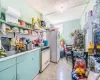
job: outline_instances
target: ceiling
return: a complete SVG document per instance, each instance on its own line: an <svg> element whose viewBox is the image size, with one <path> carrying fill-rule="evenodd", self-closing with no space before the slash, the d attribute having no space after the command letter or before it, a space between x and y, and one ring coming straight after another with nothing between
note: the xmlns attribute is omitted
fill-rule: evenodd
<svg viewBox="0 0 100 80"><path fill-rule="evenodd" d="M86 4L90 1L88 0L27 0L30 5L35 9L40 12L49 20L54 24L68 20L75 19L75 18L79 18L82 14L83 11L86 6ZM61 12L62 11L64 12Z"/></svg>
<svg viewBox="0 0 100 80"><path fill-rule="evenodd" d="M66 10L62 12L56 13L46 16L45 17L54 24L60 23L63 22L72 20L76 19L80 19L81 16L86 5L87 4L77 7Z"/></svg>

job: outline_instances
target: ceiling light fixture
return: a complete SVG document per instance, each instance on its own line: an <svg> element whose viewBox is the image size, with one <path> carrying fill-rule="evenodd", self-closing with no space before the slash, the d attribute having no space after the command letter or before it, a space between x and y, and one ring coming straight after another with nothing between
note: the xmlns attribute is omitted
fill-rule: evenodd
<svg viewBox="0 0 100 80"><path fill-rule="evenodd" d="M62 13L64 9L64 5L62 4L61 4L60 10Z"/></svg>

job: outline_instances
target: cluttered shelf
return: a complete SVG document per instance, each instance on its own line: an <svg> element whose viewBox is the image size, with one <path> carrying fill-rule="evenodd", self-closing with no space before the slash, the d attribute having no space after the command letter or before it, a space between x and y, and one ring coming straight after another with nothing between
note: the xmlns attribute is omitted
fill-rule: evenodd
<svg viewBox="0 0 100 80"><path fill-rule="evenodd" d="M4 20L0 19L0 22L3 23L4 23L9 26L17 27L23 29L32 30L32 28L28 28L24 26L21 26L17 24L13 23L8 23Z"/></svg>
<svg viewBox="0 0 100 80"><path fill-rule="evenodd" d="M17 24L13 23L8 23L4 20L0 19L0 22L3 23L4 23L9 26L17 27L23 29L30 30L34 30L32 31L36 30L36 29L28 28L24 26L21 26ZM38 27L37 29L42 31L47 31L42 27ZM31 24L32 26L34 25L32 24Z"/></svg>

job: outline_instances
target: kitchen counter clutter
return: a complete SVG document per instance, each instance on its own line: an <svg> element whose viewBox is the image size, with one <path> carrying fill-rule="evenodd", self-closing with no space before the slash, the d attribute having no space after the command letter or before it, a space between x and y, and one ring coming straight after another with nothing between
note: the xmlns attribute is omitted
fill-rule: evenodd
<svg viewBox="0 0 100 80"><path fill-rule="evenodd" d="M38 48L28 51L13 55L8 57L2 58L0 60L0 80L31 80L39 73L40 69L40 48Z"/></svg>

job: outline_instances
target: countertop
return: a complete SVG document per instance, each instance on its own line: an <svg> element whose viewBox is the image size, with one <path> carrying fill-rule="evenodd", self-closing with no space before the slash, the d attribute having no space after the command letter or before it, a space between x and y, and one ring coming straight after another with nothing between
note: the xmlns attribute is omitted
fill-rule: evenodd
<svg viewBox="0 0 100 80"><path fill-rule="evenodd" d="M40 49L41 48L36 48L38 47L35 48L32 50L27 51L19 53L9 56L1 58L0 57L0 62L8 59L17 57L27 53L30 52Z"/></svg>
<svg viewBox="0 0 100 80"><path fill-rule="evenodd" d="M51 47L49 46L43 46L42 48L41 46L41 51L45 50Z"/></svg>
<svg viewBox="0 0 100 80"><path fill-rule="evenodd" d="M43 46L40 48L44 48L49 47L51 46Z"/></svg>

